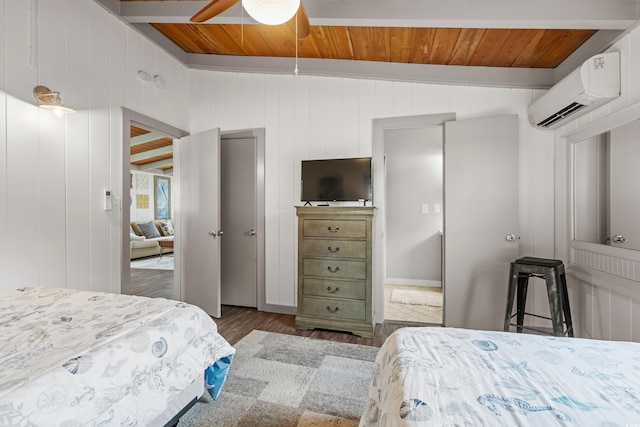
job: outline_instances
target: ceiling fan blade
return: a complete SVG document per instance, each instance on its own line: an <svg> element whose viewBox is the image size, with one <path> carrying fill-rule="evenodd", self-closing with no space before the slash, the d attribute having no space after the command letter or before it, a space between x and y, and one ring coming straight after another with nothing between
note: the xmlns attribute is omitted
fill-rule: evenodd
<svg viewBox="0 0 640 427"><path fill-rule="evenodd" d="M306 12L301 2L296 14L286 23L289 27L295 34L296 30L296 15L297 17L297 39L301 40L307 37L311 32L309 20Z"/></svg>
<svg viewBox="0 0 640 427"><path fill-rule="evenodd" d="M206 21L214 17L228 9L232 6L236 4L239 0L213 0L190 18L190 22L197 23L201 23Z"/></svg>

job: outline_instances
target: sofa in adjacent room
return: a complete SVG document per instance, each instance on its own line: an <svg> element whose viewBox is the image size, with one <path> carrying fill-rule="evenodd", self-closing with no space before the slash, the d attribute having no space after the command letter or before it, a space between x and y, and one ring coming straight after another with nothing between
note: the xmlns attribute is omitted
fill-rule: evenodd
<svg viewBox="0 0 640 427"><path fill-rule="evenodd" d="M147 221L132 221L130 225L130 259L134 259L166 253L173 252L173 248L165 247L162 248L158 242L162 240L169 240L173 241L174 237L174 230L172 220L149 220Z"/></svg>

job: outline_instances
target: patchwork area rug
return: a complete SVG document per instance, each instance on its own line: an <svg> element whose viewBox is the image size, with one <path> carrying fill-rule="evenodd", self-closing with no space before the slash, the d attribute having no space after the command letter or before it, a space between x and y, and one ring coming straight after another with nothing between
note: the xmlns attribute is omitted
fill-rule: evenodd
<svg viewBox="0 0 640 427"><path fill-rule="evenodd" d="M137 259L131 261L130 268L135 269L145 269L168 270L174 270L174 257L171 255L163 255L161 259L160 256L154 257Z"/></svg>
<svg viewBox="0 0 640 427"><path fill-rule="evenodd" d="M367 400L368 389L378 348L254 330L234 346L237 351L221 394L215 402L206 392L191 410L182 417L178 426L183 427L236 426L311 427L329 426L344 427L357 426Z"/></svg>
<svg viewBox="0 0 640 427"><path fill-rule="evenodd" d="M438 287L438 291L417 288L415 289L394 289L391 294L390 302L395 303L415 305L421 305L433 307L442 307L442 294Z"/></svg>

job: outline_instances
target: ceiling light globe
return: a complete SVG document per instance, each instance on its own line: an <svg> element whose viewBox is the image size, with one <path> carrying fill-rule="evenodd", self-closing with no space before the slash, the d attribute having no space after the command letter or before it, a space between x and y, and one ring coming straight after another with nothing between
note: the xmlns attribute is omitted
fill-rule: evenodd
<svg viewBox="0 0 640 427"><path fill-rule="evenodd" d="M242 0L243 7L252 18L261 23L269 25L278 25L289 21L296 13L300 5L300 0Z"/></svg>

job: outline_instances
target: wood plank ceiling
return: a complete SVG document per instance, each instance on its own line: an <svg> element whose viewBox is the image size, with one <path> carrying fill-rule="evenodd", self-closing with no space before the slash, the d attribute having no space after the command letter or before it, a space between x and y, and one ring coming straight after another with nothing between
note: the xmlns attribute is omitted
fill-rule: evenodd
<svg viewBox="0 0 640 427"><path fill-rule="evenodd" d="M555 68L573 52L594 34L595 30L546 29L430 28L367 27L312 26L310 36L298 42L298 57L303 58L312 58L444 65L534 68ZM258 25L155 23L154 27L187 53L274 57L294 57L296 53L295 35L287 25L274 26Z"/></svg>

